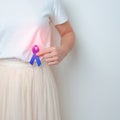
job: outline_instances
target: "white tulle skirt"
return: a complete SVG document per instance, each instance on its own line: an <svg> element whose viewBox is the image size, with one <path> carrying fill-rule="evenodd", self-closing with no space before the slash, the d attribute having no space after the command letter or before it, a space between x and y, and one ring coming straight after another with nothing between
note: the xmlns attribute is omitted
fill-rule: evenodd
<svg viewBox="0 0 120 120"><path fill-rule="evenodd" d="M51 69L47 64L46 62L42 61L42 64L39 68L36 63L32 66L29 62L27 63L19 60L1 59L0 62L0 120L61 120L58 91L57 89L56 82L52 73Z"/></svg>

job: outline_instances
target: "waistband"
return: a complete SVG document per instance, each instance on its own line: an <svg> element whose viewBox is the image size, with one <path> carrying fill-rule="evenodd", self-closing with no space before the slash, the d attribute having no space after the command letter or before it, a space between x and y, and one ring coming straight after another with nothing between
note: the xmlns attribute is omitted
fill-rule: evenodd
<svg viewBox="0 0 120 120"><path fill-rule="evenodd" d="M23 67L21 66L26 67L24 66L29 67L40 67L42 66L38 66L36 61L35 60L33 65L32 65L28 62L15 58L7 58L3 59L0 59L0 66L19 66ZM45 63L45 62L42 58L41 63L41 65Z"/></svg>

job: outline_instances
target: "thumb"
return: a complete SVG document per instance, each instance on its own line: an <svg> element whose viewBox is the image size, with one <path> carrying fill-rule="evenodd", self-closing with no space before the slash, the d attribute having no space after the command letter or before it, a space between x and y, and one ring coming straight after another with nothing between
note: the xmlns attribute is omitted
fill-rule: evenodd
<svg viewBox="0 0 120 120"><path fill-rule="evenodd" d="M47 48L43 49L35 55L42 56L47 53L50 53L51 52L51 48Z"/></svg>

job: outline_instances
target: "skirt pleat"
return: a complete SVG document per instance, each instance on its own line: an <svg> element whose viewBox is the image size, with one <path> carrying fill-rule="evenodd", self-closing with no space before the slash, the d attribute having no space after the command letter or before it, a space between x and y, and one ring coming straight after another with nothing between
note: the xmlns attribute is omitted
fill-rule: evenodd
<svg viewBox="0 0 120 120"><path fill-rule="evenodd" d="M42 64L39 68L36 63L32 66L31 64L18 60L8 60L4 59L6 60L0 60L0 120L61 120L60 108L58 91L55 79L50 68L45 61L42 61Z"/></svg>

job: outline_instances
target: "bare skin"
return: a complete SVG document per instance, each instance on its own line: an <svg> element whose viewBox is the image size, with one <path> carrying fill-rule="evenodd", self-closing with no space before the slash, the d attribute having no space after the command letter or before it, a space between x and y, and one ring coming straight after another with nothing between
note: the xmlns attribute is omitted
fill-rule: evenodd
<svg viewBox="0 0 120 120"><path fill-rule="evenodd" d="M71 26L69 21L66 22L62 24L56 25L55 27L58 31L61 37L61 43L59 47L58 46L54 46L47 48L43 49L39 52L37 54L38 56L43 58L48 64L49 65L55 65L61 62L68 53L70 52L74 45L75 41L75 35L73 30Z"/></svg>

